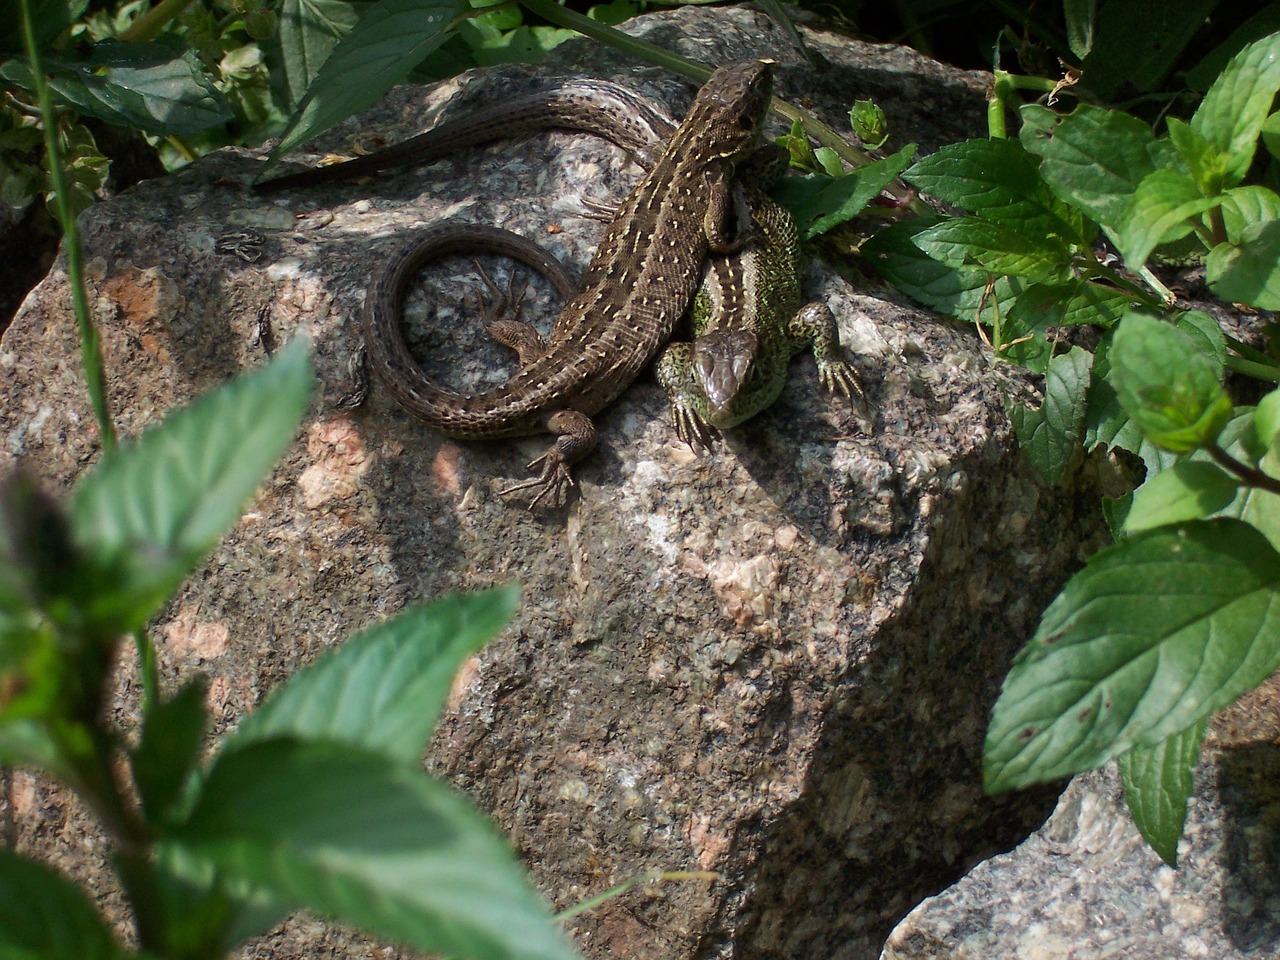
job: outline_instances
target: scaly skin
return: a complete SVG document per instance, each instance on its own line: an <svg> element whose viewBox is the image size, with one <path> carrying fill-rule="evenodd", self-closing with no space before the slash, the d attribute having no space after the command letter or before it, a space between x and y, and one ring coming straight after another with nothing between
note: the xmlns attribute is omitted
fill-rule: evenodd
<svg viewBox="0 0 1280 960"><path fill-rule="evenodd" d="M529 467L542 466L539 477L506 490L535 489L534 502L563 503L573 482L570 467L595 445L595 432L590 418L624 390L669 339L696 292L703 263L710 252L741 245L730 224L732 165L756 148L769 100L771 77L767 63L751 62L718 69L697 95L685 119L670 138L647 175L618 208L580 282L579 293L563 306L543 351L521 350L523 365L504 385L478 395L465 395L432 382L421 371L405 345L399 319L400 303L412 273L426 260L444 251L430 229L408 244L375 273L366 302L364 332L369 361L403 406L447 435L464 438L496 438L550 432L558 437L552 447Z"/></svg>

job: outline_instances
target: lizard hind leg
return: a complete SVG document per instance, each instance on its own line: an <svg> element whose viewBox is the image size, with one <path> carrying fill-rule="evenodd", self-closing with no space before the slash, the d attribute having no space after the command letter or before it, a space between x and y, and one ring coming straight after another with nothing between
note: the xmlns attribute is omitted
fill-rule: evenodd
<svg viewBox="0 0 1280 960"><path fill-rule="evenodd" d="M534 326L519 319L524 297L524 290L516 290L515 271L510 274L506 291L501 290L490 277L478 260L475 266L492 299L487 305L481 302L477 295L477 311L484 319L487 332L494 341L513 350L517 356L519 366L523 369L543 354L547 348L547 341Z"/></svg>
<svg viewBox="0 0 1280 960"><path fill-rule="evenodd" d="M500 490L502 497L526 489L537 490L529 505L529 509L534 510L544 499L549 507L556 508L564 505L575 482L571 472L572 466L589 453L596 443L596 432L590 418L578 411L564 409L555 411L548 416L544 425L548 431L557 435L554 443L545 453L528 464L529 469L541 468L539 476Z"/></svg>

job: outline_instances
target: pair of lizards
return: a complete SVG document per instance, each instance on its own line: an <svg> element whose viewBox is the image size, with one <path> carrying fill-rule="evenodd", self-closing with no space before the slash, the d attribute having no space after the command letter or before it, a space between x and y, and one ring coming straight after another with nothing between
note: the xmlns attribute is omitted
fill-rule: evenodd
<svg viewBox="0 0 1280 960"><path fill-rule="evenodd" d="M485 109L363 158L259 183L258 190L274 190L349 178L402 164L428 162L460 148L548 128L580 129L607 137L630 151L649 172L613 213L596 254L576 286L554 258L535 244L505 230L449 223L429 228L401 249L374 275L366 305L364 336L370 362L402 405L450 437L491 438L550 432L558 439L530 468L541 466L540 476L503 492L535 487L533 502L563 503L573 482L570 469L596 442L590 417L614 399L658 353L657 376L668 393L678 435L691 445L708 444L716 428L735 425L772 403L782 390L791 355L811 343L825 387L864 402L860 383L840 352L834 319L823 304L799 305L799 239L792 217L764 194L761 184L785 170L785 155L759 141L770 99L770 66L753 61L719 69L700 90L684 121L677 126L654 104L621 86L600 81L573 81ZM506 384L477 396L465 396L427 380L407 349L399 321L399 304L416 269L436 256L490 251L511 256L546 276L567 299L547 342L530 326L509 318L489 323L489 334L516 351L521 367ZM663 347L687 311L696 340Z"/></svg>

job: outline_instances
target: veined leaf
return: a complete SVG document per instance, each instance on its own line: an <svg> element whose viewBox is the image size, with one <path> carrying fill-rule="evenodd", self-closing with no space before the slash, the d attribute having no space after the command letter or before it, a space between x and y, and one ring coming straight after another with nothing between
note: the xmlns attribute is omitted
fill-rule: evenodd
<svg viewBox="0 0 1280 960"><path fill-rule="evenodd" d="M395 618L364 630L295 675L279 688L224 741L223 752L238 750L260 740L289 736L351 744L411 764L419 760L447 697L456 671L463 660L490 640L511 619L520 593L515 585L468 595L449 596L425 607L406 610Z"/></svg>
<svg viewBox="0 0 1280 960"><path fill-rule="evenodd" d="M1205 518L1227 506L1235 497L1239 481L1214 462L1187 459L1181 461L1149 478L1135 491L1132 505L1124 521L1124 530L1129 534L1169 524Z"/></svg>
<svg viewBox="0 0 1280 960"><path fill-rule="evenodd" d="M1046 376L1044 400L1040 409L1015 408L1014 424L1019 443L1038 470L1051 485L1057 482L1080 444L1092 354L1080 347L1073 347L1069 352L1055 356L1049 361Z"/></svg>
<svg viewBox="0 0 1280 960"><path fill-rule="evenodd" d="M1110 379L1125 410L1153 441L1175 452L1185 452L1211 442L1231 415L1232 404L1219 383L1213 363L1189 336L1172 325L1132 312L1122 320L1114 337L1110 353Z"/></svg>
<svg viewBox="0 0 1280 960"><path fill-rule="evenodd" d="M1276 33L1248 45L1234 57L1210 88L1191 120L1191 127L1227 158L1226 176L1230 185L1239 184L1252 163L1257 141L1276 94L1280 89L1280 33Z"/></svg>
<svg viewBox="0 0 1280 960"><path fill-rule="evenodd" d="M1065 117L1037 104L1022 106L1020 140L1026 150L1041 159L1040 173L1055 195L1063 202L1080 207L1094 220L1115 230L1123 224L1134 193L1144 178L1177 159L1175 150L1168 141L1157 141L1149 127L1137 118L1122 112L1084 104Z"/></svg>
<svg viewBox="0 0 1280 960"><path fill-rule="evenodd" d="M846 174L834 178L818 175L784 178L773 191L775 199L790 209L805 238L809 239L857 216L907 167L917 150L913 143L893 155Z"/></svg>
<svg viewBox="0 0 1280 960"><path fill-rule="evenodd" d="M1047 610L1032 641L1017 656L995 708L986 739L984 773L987 790L995 792L1059 778L1092 768L1137 746L1152 747L1210 715L1265 679L1280 665L1280 556L1254 527L1236 520L1223 518L1146 530L1094 555Z"/></svg>
<svg viewBox="0 0 1280 960"><path fill-rule="evenodd" d="M1227 301L1244 303L1266 310L1280 310L1280 219L1246 226L1241 232L1238 245L1221 244L1211 250L1206 261L1206 274L1211 288L1216 295Z"/></svg>
<svg viewBox="0 0 1280 960"><path fill-rule="evenodd" d="M368 7L368 2L353 3L348 0L283 0L279 9L279 42L267 48L273 83L285 91L285 102L291 107L302 99L311 83L342 37L351 31L359 19L360 11Z"/></svg>
<svg viewBox="0 0 1280 960"><path fill-rule="evenodd" d="M1194 229L1194 218L1223 202L1222 196L1205 197L1188 173L1165 168L1148 175L1138 186L1118 232L1117 240L1121 255L1131 269L1139 269L1157 246L1182 238Z"/></svg>
<svg viewBox="0 0 1280 960"><path fill-rule="evenodd" d="M1071 250L1059 237L1025 233L1006 223L981 220L975 217L949 218L915 234L915 243L930 256L953 268L982 271L993 275L1021 277L1030 283L1063 283L1071 277Z"/></svg>
<svg viewBox="0 0 1280 960"><path fill-rule="evenodd" d="M1126 801L1139 832L1170 867L1176 866L1177 843L1183 831L1189 798L1193 788L1192 775L1206 727L1204 719L1154 746L1135 747L1118 757L1117 761L1124 785Z"/></svg>
<svg viewBox="0 0 1280 960"><path fill-rule="evenodd" d="M318 72L268 164L267 169L290 150L345 118L369 106L394 85L408 75L415 65L440 46L449 35L454 20L467 8L464 0L383 0L371 6L352 30L340 41Z"/></svg>
<svg viewBox="0 0 1280 960"><path fill-rule="evenodd" d="M144 432L136 441L123 443L81 479L72 501L73 534L88 556L96 557L103 568L116 570L118 596L109 598L122 633L144 622L239 516L244 503L295 436L312 383L309 346L299 339L267 365L201 397Z"/></svg>
<svg viewBox="0 0 1280 960"><path fill-rule="evenodd" d="M1280 220L1280 196L1273 191L1261 186L1247 185L1226 190L1221 210L1229 244L1240 245L1243 241L1242 236L1243 230L1254 224L1271 221Z"/></svg>
<svg viewBox="0 0 1280 960"><path fill-rule="evenodd" d="M343 744L267 739L216 759L194 812L172 839L192 855L216 866L222 877L264 889L281 902L295 904L426 952L484 960L574 960L575 954L497 833L458 793L409 764Z"/></svg>

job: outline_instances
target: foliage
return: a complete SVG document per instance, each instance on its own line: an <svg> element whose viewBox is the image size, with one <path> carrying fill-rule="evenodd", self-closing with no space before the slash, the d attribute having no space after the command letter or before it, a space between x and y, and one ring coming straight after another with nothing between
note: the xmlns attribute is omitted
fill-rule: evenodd
<svg viewBox="0 0 1280 960"><path fill-rule="evenodd" d="M136 914L140 944L152 957L215 958L299 908L308 908L426 951L481 958L574 956L494 830L459 794L421 771L420 760L458 665L504 625L518 598L512 587L445 599L368 629L296 674L202 761L207 714L203 681L194 678L170 697L143 703L141 735L132 743L101 720L109 670L120 635L137 630L205 556L295 434L313 378L308 352L300 341L262 369L207 395L111 453L81 478L66 508L44 497L21 473L7 478L0 503L0 762L43 769L75 788L115 842L115 865ZM83 895L55 872L7 853L0 855L0 954L114 958L127 955Z"/></svg>
<svg viewBox="0 0 1280 960"><path fill-rule="evenodd" d="M1136 455L1146 467L1145 483L1112 510L1119 541L1093 557L1044 614L1036 635L1015 661L993 714L986 743L985 780L992 792L1060 778L1118 758L1135 822L1164 859L1173 862L1206 718L1280 668L1280 422L1280 390L1266 394L1257 406L1235 403L1223 384L1228 370L1274 385L1280 378L1280 362L1225 333L1213 316L1179 307L1151 270L1153 257L1200 260L1210 289L1223 299L1269 310L1280 307L1280 197L1276 193L1273 102L1280 87L1280 33L1254 40L1230 59L1189 118L1168 116L1163 137L1134 115L1087 102L1064 114L1037 103L1021 105L1019 139L979 139L949 145L903 172L905 181L964 212L896 223L869 240L863 250L899 288L936 309L982 325L996 354L1045 375L1044 402L1038 409L1016 406L1011 413L1025 453L1048 481L1058 482L1091 450L1120 450ZM1071 345L1070 329L1086 324L1103 331L1095 351Z"/></svg>

